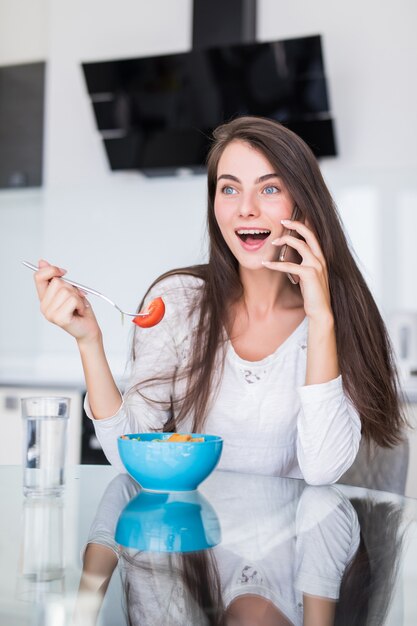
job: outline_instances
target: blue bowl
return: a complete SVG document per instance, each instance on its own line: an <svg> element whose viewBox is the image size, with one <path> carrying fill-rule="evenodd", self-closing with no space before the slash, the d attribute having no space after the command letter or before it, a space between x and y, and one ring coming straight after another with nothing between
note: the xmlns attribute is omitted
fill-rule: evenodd
<svg viewBox="0 0 417 626"><path fill-rule="evenodd" d="M204 442L168 442L154 441L158 439L168 439L172 433L139 433L126 435L127 439L118 438L118 448L120 457L127 471L145 490L161 492L180 491L194 491L202 481L207 478L217 465L221 455L223 443L223 438L213 435L191 433L193 438L204 437Z"/></svg>
<svg viewBox="0 0 417 626"><path fill-rule="evenodd" d="M219 520L213 508L207 500L197 491L185 493L151 493L143 491L130 501L119 516L115 534L115 539L117 543L125 547L141 551L156 552L191 552L211 548L217 545L221 539L221 532Z"/></svg>

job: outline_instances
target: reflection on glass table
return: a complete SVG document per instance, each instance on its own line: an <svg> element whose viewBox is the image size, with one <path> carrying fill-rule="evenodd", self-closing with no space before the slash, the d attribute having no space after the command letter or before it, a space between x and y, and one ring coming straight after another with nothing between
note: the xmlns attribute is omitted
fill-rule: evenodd
<svg viewBox="0 0 417 626"><path fill-rule="evenodd" d="M154 493L141 491L128 503L119 516L115 533L116 544L139 551L152 552L192 552L212 548L221 542L221 533L219 520L214 510L206 499L197 490L192 492L164 493ZM117 477L116 481L125 477Z"/></svg>
<svg viewBox="0 0 417 626"><path fill-rule="evenodd" d="M63 529L63 514L64 508L62 499L56 497L26 498L23 504L23 526L20 561L21 565L19 585L19 594L23 600L35 601L44 594L61 594L64 589Z"/></svg>
<svg viewBox="0 0 417 626"><path fill-rule="evenodd" d="M11 625L121 625L125 624L194 626L206 624L230 626L321 624L416 624L417 607L413 590L417 575L417 502L387 493L346 486L310 487L301 480L216 472L195 492L180 494L146 494L128 475L118 474L110 467L82 466L69 474L64 497L31 504L21 496L20 468L0 468L2 503L7 503L0 524L3 568L0 578L0 623Z"/></svg>

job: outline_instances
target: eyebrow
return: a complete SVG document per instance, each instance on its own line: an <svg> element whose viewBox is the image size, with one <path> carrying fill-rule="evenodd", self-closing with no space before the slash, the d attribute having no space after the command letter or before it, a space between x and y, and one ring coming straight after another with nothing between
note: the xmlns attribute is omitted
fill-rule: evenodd
<svg viewBox="0 0 417 626"><path fill-rule="evenodd" d="M263 182L272 178L279 178L279 174L277 173L269 173L271 174L266 174L262 176L255 180L255 184L258 184ZM241 182L236 176L229 174L222 174L217 178L217 182L222 179L231 180L238 183L242 183Z"/></svg>

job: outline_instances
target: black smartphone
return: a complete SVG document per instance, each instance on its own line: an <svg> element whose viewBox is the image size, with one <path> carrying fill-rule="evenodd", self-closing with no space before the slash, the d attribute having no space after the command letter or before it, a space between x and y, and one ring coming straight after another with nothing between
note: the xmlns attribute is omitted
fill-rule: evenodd
<svg viewBox="0 0 417 626"><path fill-rule="evenodd" d="M295 249L285 243L280 250L278 260L281 261L286 261L299 264L302 262L302 257ZM295 206L290 220L297 221L301 216L301 212L297 206ZM299 282L299 276L289 273L287 273L288 278L292 284L297 285ZM289 234L300 239L300 235L295 231L290 229L286 229L285 234Z"/></svg>

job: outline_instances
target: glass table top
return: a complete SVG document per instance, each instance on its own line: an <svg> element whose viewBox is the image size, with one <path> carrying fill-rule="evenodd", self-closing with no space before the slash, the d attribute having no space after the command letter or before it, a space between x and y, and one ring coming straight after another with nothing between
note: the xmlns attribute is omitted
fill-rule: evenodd
<svg viewBox="0 0 417 626"><path fill-rule="evenodd" d="M64 495L58 498L23 498L21 467L0 468L1 515L0 520L0 624L42 626L90 625L111 626L129 624L144 626L171 625L280 626L304 624L362 624L412 625L417 624L417 501L382 492L341 485L320 487L309 486L299 480L215 471L196 492L161 494L145 492L126 474L118 474L111 466L78 466L68 470Z"/></svg>

